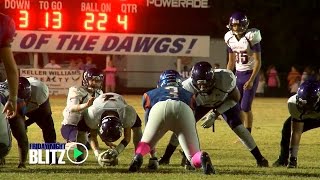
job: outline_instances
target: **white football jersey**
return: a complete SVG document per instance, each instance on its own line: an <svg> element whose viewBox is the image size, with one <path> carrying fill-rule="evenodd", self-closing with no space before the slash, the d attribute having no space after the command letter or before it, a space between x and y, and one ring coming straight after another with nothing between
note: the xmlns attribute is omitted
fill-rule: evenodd
<svg viewBox="0 0 320 180"><path fill-rule="evenodd" d="M91 97L93 97L91 93L90 93L82 86L78 87L75 86L71 87L70 86L67 98L67 104L63 111L63 118L62 124L64 124L77 125L80 120L82 119L84 110L79 112L71 112L70 108L74 105L78 104L82 104L87 102ZM103 93L101 90L97 90L94 94L94 97L98 97L99 95Z"/></svg>
<svg viewBox="0 0 320 180"><path fill-rule="evenodd" d="M225 34L224 38L226 43L228 47L232 49L232 50L236 55L236 70L239 71L243 71L252 70L254 66L254 63L253 52L251 48L252 47L256 44L260 42L262 38L261 37L260 31L258 29L252 28L253 29L248 29L246 33L242 38L238 40L231 30L229 31Z"/></svg>
<svg viewBox="0 0 320 180"><path fill-rule="evenodd" d="M320 112L317 112L313 111L306 114L304 114L301 116L302 113L297 109L296 98L297 95L295 95L291 96L288 100L288 109L291 116L292 117L298 120L311 119L320 119Z"/></svg>
<svg viewBox="0 0 320 180"><path fill-rule="evenodd" d="M236 102L231 100L226 100L228 93L230 93L236 86L236 78L233 73L232 71L224 69L214 69L214 86L211 94L210 95L206 94L198 94L197 91L196 87L193 85L191 77L184 81L183 82L183 88L195 94L196 94L196 100L197 106L201 106L210 107L216 108L222 104L227 104L229 108L230 108L236 105Z"/></svg>
<svg viewBox="0 0 320 180"><path fill-rule="evenodd" d="M90 106L84 114L84 117L87 125L92 129L97 129L99 125L101 120L101 116L106 110L110 110L115 111L119 114L119 118L122 124L123 128L131 128L134 124L136 120L137 115L136 112L133 107L127 104L125 100L121 95L114 93L104 93L95 99L92 106Z"/></svg>
<svg viewBox="0 0 320 180"><path fill-rule="evenodd" d="M33 77L27 77L27 79L30 83L31 87L31 96L28 102L27 103L27 113L32 111L36 109L42 104L49 98L49 90L47 85L43 82ZM8 98L9 94L9 91L7 85L7 81L0 83L0 92L2 95L3 96Z"/></svg>
<svg viewBox="0 0 320 180"><path fill-rule="evenodd" d="M49 98L49 89L47 85L43 82L33 77L29 77L27 78L31 85L31 97L29 101L27 103L27 112L30 112L36 109L42 104Z"/></svg>

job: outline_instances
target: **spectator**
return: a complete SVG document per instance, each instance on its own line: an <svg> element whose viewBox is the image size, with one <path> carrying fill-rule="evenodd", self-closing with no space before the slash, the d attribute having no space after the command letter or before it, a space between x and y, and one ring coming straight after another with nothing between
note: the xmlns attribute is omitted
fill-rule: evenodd
<svg viewBox="0 0 320 180"><path fill-rule="evenodd" d="M107 63L106 67L103 71L105 72L105 92L115 92L116 84L116 74L117 68L113 65L113 61L112 60L108 60Z"/></svg>
<svg viewBox="0 0 320 180"><path fill-rule="evenodd" d="M85 64L83 62L82 58L79 57L77 60L77 65L79 69L80 70L84 70L85 68Z"/></svg>
<svg viewBox="0 0 320 180"><path fill-rule="evenodd" d="M316 80L316 73L314 69L313 70L311 66L306 66L304 70L301 77L301 85L304 81L309 80Z"/></svg>
<svg viewBox="0 0 320 180"><path fill-rule="evenodd" d="M71 59L69 64L68 69L73 70L79 70L79 68L77 64L75 59Z"/></svg>
<svg viewBox="0 0 320 180"><path fill-rule="evenodd" d="M275 66L274 65L270 65L267 71L267 76L268 78L267 82L268 96L273 96L277 89L280 88L280 82L279 78L278 73Z"/></svg>
<svg viewBox="0 0 320 180"><path fill-rule="evenodd" d="M84 69L82 70L87 70L91 68L96 68L96 64L93 64L93 60L92 57L88 56L86 56L85 61L86 59L86 64L84 65Z"/></svg>
<svg viewBox="0 0 320 180"><path fill-rule="evenodd" d="M288 87L289 87L295 82L296 78L297 77L301 77L301 75L299 71L297 70L295 66L291 66L291 70L288 74L287 78L288 82Z"/></svg>
<svg viewBox="0 0 320 180"><path fill-rule="evenodd" d="M296 76L296 78L294 82L294 83L289 86L290 97L296 94L298 90L300 83L300 76Z"/></svg>
<svg viewBox="0 0 320 180"><path fill-rule="evenodd" d="M288 82L288 88L290 92L291 95L291 86L296 83L297 80L300 81L301 75L299 71L298 72L295 66L291 66L291 70L288 74L287 78Z"/></svg>
<svg viewBox="0 0 320 180"><path fill-rule="evenodd" d="M60 69L61 67L61 66L57 64L55 59L53 58L51 58L49 63L44 66L45 69Z"/></svg>
<svg viewBox="0 0 320 180"><path fill-rule="evenodd" d="M260 70L259 74L258 78L259 77L258 87L257 88L256 93L256 97L262 97L264 96L264 92L266 85L266 80L263 70Z"/></svg>

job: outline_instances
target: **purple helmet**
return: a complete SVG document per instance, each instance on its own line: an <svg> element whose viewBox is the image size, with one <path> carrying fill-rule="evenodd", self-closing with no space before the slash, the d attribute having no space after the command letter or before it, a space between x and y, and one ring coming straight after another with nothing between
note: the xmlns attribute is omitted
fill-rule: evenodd
<svg viewBox="0 0 320 180"><path fill-rule="evenodd" d="M240 12L236 12L232 14L229 20L229 24L227 26L233 33L237 35L242 34L247 30L249 25L249 21L247 17L244 13ZM234 24L238 24L239 25L238 29L234 30L233 28Z"/></svg>
<svg viewBox="0 0 320 180"><path fill-rule="evenodd" d="M209 93L211 92L214 85L214 71L210 63L203 61L201 62L199 62L194 65L191 71L191 76L193 85L196 87L199 93Z"/></svg>
<svg viewBox="0 0 320 180"><path fill-rule="evenodd" d="M311 111L317 111L319 110L320 102L320 83L319 81L315 81L310 80L303 82L299 87L297 93L296 99L297 105L298 110L302 112Z"/></svg>
<svg viewBox="0 0 320 180"><path fill-rule="evenodd" d="M118 140L122 135L122 123L121 123L119 118L114 116L110 116L106 115L107 113L107 111L106 111L102 114L101 119L101 123L99 129L99 135L101 139L105 142L113 142Z"/></svg>
<svg viewBox="0 0 320 180"><path fill-rule="evenodd" d="M31 85L27 78L23 77L19 77L18 93L18 98L22 99L27 100L31 97Z"/></svg>
<svg viewBox="0 0 320 180"><path fill-rule="evenodd" d="M103 72L96 68L90 68L85 71L84 70L83 76L82 85L89 89L94 89L92 90L101 89L101 85L103 81L104 77ZM96 83L93 87L89 82L91 80L95 80L97 84Z"/></svg>

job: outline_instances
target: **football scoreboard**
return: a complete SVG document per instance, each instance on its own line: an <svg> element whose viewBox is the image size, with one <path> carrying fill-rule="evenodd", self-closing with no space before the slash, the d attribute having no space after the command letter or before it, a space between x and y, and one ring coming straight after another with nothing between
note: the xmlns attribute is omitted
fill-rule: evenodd
<svg viewBox="0 0 320 180"><path fill-rule="evenodd" d="M13 43L13 51L37 52L78 53L94 53L103 54L107 53L120 54L145 54L149 55L156 54L170 54L174 55L193 54L206 54L206 52L201 52L204 46L209 46L208 40L212 30L211 20L210 15L212 11L211 0L0 0L0 12L10 16L15 21L17 33L16 40L19 44ZM167 46L166 43L173 47L163 50L163 46ZM96 50L96 46L104 47ZM103 39L108 36L109 40Z"/></svg>
<svg viewBox="0 0 320 180"><path fill-rule="evenodd" d="M15 20L17 30L24 30L43 31L43 30L54 31L93 32L128 33L147 34L173 34L206 35L206 30L209 26L210 9L209 0L2 0L0 11L1 12L10 16Z"/></svg>

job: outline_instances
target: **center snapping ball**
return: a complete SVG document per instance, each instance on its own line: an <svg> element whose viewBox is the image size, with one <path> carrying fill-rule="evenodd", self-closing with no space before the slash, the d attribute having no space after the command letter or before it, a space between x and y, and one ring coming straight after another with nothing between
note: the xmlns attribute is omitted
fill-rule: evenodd
<svg viewBox="0 0 320 180"><path fill-rule="evenodd" d="M113 151L112 150L112 149L108 149L108 150L103 152L99 154L98 158L98 162L101 167L111 166L115 166L118 165L118 158L111 155L113 154L109 152Z"/></svg>

